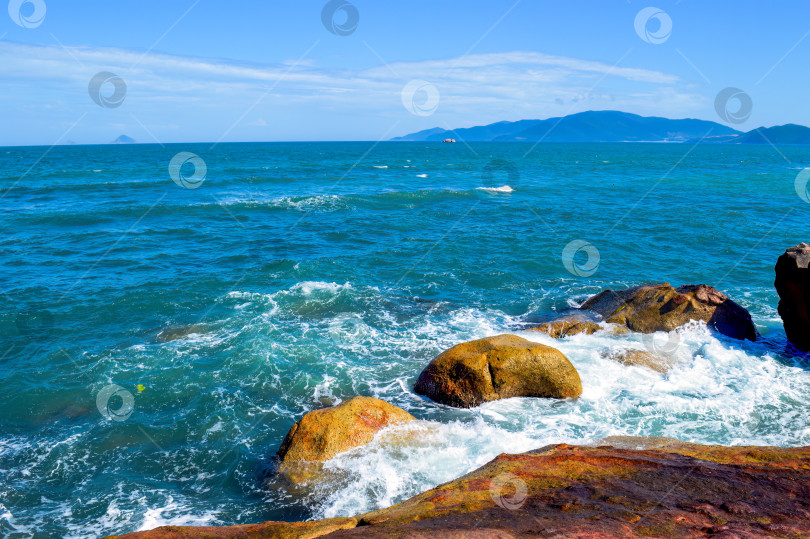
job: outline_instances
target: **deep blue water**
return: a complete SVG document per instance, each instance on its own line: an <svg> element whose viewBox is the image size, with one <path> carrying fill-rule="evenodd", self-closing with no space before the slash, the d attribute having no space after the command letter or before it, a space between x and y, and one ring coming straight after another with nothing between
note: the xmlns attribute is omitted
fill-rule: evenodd
<svg viewBox="0 0 810 539"><path fill-rule="evenodd" d="M806 397L810 392L810 371L787 355L773 287L773 264L785 248L810 239L810 205L798 196L793 182L801 169L810 166L810 147L633 144L560 144L284 143L258 144L101 146L0 148L2 286L0 304L0 537L86 537L144 529L167 523L226 524L348 515L394 503L483 464L502 451L518 452L561 441L587 443L611 434L664 435L704 443L810 445ZM604 288L659 282L712 284L750 310L764 339L754 344L729 341L698 325L677 332L681 363L666 376L606 359L613 349L643 346L636 335L576 337L559 342L519 332L530 322L548 318ZM574 403L515 398L468 410L452 410L416 396L411 388L421 369L440 351L460 341L511 331L560 347L581 372L585 395ZM380 442L335 458L336 481L300 493L262 482L271 459L288 428L306 412L359 394L379 396L421 418L412 447ZM208 173L199 188L185 189L171 180L168 165L178 152L193 152L205 161ZM566 268L562 252L576 239L585 247Z"/></svg>

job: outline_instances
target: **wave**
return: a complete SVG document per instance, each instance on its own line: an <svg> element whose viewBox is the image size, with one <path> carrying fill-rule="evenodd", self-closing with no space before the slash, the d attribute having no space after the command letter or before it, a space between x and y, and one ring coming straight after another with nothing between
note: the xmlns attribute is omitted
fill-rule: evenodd
<svg viewBox="0 0 810 539"><path fill-rule="evenodd" d="M768 354L759 356L720 339L703 324L694 323L673 333L679 341L676 364L666 376L642 367L628 367L609 359L610 350L645 348L638 335L617 336L600 334L558 340L533 332L519 332L522 337L559 348L575 364L583 380L584 393L578 400L510 399L485 404L475 409L455 412L462 418L448 421L423 420L381 432L372 443L332 458L325 467L333 476L330 482L316 485L308 500L321 518L369 511L393 504L477 468L502 452L517 453L554 443L591 444L609 435L666 436L703 444L792 446L810 444L810 425L802 409L803 396L810 388L806 370L784 366ZM419 417L421 411L412 404L411 411Z"/></svg>
<svg viewBox="0 0 810 539"><path fill-rule="evenodd" d="M448 301L421 298L409 288L381 288L345 281L302 279L274 289L239 288L220 295L214 307L218 319L207 323L205 332L167 342L154 339L91 359L104 379L125 385L144 383L146 392L135 395L135 420L160 444L172 444L173 452L160 458L163 482L184 484L196 495L186 497L168 487L147 492L117 471L131 469L130 453L97 450L116 425L102 424L89 434L62 436L53 444L54 430L32 440L0 438L0 457L19 470L8 479L21 491L41 467L75 475L93 465L99 476L116 478L115 496L97 504L105 509L95 516L93 535L102 536L132 524L142 529L164 524L221 524L218 518L240 504L229 498L212 498L226 478L262 502L238 510L242 521L278 519L284 514L323 517L360 513L390 505L470 471L502 452L522 452L553 443L590 443L611 435L671 436L688 441L717 444L809 445L810 431L803 397L810 392L809 372L782 364L765 346L724 340L702 324L692 324L670 334L654 334L657 343L677 339L676 363L667 375L611 361L610 354L621 349L645 349L638 334L576 336L558 341L540 333L518 331L525 314L516 315L482 305L456 305ZM506 399L471 409L451 409L413 394L413 381L433 357L456 343L500 333L512 333L561 349L581 374L585 393L578 400ZM272 455L289 427L306 412L337 403L358 394L379 397L413 413L420 421L380 433L371 444L346 452L325 463L331 479L315 486L303 496L283 489L264 491L253 475L261 459ZM82 525L67 502L54 502L36 510L39 517L46 513L68 537L81 535ZM238 441L246 448L234 473L221 456ZM143 453L156 450L136 429L131 440ZM14 512L15 527L32 515ZM563 296L583 290L574 283ZM254 429L259 417L264 427Z"/></svg>
<svg viewBox="0 0 810 539"><path fill-rule="evenodd" d="M496 193L510 193L514 192L514 189L508 185L497 187L479 187L475 189L480 190Z"/></svg>

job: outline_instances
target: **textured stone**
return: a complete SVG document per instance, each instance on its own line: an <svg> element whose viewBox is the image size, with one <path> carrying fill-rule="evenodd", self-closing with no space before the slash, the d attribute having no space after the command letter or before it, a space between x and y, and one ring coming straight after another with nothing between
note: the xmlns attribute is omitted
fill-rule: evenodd
<svg viewBox="0 0 810 539"><path fill-rule="evenodd" d="M787 249L785 253L778 258L775 268L776 277L774 285L780 298L778 306L778 311L782 319L788 340L801 350L810 352L810 244L802 243L794 247Z"/></svg>
<svg viewBox="0 0 810 539"><path fill-rule="evenodd" d="M530 341L514 335L499 335L457 345L437 356L421 373L415 386L415 391L437 402L458 407L473 407L489 401L512 397L538 397L561 398L578 397L582 392L581 380L577 371L568 359L557 349Z"/></svg>
<svg viewBox="0 0 810 539"><path fill-rule="evenodd" d="M659 537L682 538L707 537L810 537L810 448L738 447L704 446L663 438L616 437L603 440L597 447L554 445L519 455L503 454L471 473L427 491L394 506L349 518L293 524L274 523L216 528L169 527L121 536L129 539L222 537L235 538L283 538L327 536L331 538L456 537L507 537L590 538Z"/></svg>
<svg viewBox="0 0 810 539"><path fill-rule="evenodd" d="M602 329L601 325L595 322L574 317L568 317L551 321L529 329L529 331L538 331L546 333L555 338L561 338L582 333L590 335Z"/></svg>
<svg viewBox="0 0 810 539"><path fill-rule="evenodd" d="M685 285L676 289L667 283L661 284L639 286L619 291L606 290L588 299L580 308L600 314L606 322L623 325L633 331L644 333L653 333L659 331L671 331L691 321L704 321L710 327L724 335L738 339L756 340L757 333L749 312L728 298L721 292L707 285Z"/></svg>
<svg viewBox="0 0 810 539"><path fill-rule="evenodd" d="M370 442L379 431L388 426L406 423L415 419L410 413L379 399L368 397L355 397L336 406L310 412L292 426L278 450L279 470L285 477L294 483L303 483L313 478L321 470L321 464L338 454Z"/></svg>

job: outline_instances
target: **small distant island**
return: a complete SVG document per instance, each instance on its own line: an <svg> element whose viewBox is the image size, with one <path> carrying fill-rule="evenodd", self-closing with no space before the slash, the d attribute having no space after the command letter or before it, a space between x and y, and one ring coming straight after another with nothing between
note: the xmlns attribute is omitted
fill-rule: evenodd
<svg viewBox="0 0 810 539"><path fill-rule="evenodd" d="M138 142L134 139L128 136L128 135L123 134L121 135L111 142L111 144L134 144Z"/></svg>
<svg viewBox="0 0 810 539"><path fill-rule="evenodd" d="M672 119L660 117L647 117L619 111L589 111L561 117L538 120L504 121L482 126L453 129L434 128L391 139L395 141L444 142L457 139L467 142L567 142L589 143L602 142L654 142L685 143L701 141L709 143L736 144L810 144L810 128L794 124L755 129L748 132L743 132L716 122L694 119Z"/></svg>

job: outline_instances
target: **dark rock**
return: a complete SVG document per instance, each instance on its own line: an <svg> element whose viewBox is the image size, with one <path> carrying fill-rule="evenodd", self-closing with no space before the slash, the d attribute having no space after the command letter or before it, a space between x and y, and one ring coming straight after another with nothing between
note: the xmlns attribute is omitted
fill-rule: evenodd
<svg viewBox="0 0 810 539"><path fill-rule="evenodd" d="M580 309L593 311L602 316L606 322L624 325L632 331L644 333L653 333L659 331L671 331L691 321L704 321L710 327L724 335L738 339L756 340L757 333L749 312L728 298L721 292L707 285L685 285L676 289L667 283L639 286L619 291L606 290L590 298L582 305Z"/></svg>
<svg viewBox="0 0 810 539"><path fill-rule="evenodd" d="M810 352L810 243L802 243L794 247L789 248L777 261L775 268L776 277L774 285L780 298L778 306L778 311L782 319L788 340L801 350Z"/></svg>

